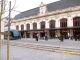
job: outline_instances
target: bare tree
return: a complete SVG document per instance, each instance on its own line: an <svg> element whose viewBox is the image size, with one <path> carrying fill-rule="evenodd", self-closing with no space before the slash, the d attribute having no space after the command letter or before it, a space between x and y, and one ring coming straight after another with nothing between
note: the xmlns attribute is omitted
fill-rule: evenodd
<svg viewBox="0 0 80 60"><path fill-rule="evenodd" d="M7 10L5 9L8 2L8 0L0 0L0 33L1 31L1 23L2 25L1 21L10 15L8 14L9 15L4 17L3 15L7 12L9 11L9 9ZM1 37L1 33L0 36L0 60L1 60L1 46L2 42ZM16 5L15 7L16 3L16 0L15 1L14 5L10 10L11 12L14 8L15 10ZM9 60L9 59L8 58L8 60Z"/></svg>

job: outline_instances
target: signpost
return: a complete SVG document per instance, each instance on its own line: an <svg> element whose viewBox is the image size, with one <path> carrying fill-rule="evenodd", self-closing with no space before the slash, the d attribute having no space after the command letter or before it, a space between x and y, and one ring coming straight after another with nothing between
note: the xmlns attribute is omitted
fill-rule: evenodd
<svg viewBox="0 0 80 60"><path fill-rule="evenodd" d="M10 33L6 32L0 32L0 35L8 35L9 34L10 36Z"/></svg>

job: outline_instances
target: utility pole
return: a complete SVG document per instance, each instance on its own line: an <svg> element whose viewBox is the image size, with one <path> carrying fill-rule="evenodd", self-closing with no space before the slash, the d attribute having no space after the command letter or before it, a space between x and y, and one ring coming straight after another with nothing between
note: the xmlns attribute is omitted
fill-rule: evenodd
<svg viewBox="0 0 80 60"><path fill-rule="evenodd" d="M11 14L11 0L9 3L9 16L8 27L8 32L9 34L10 32L10 26L11 16L10 18ZM10 48L9 50L10 46L9 47L10 43L10 35L8 34L8 38L7 45L7 60L9 60L9 54L10 54L9 52Z"/></svg>
<svg viewBox="0 0 80 60"><path fill-rule="evenodd" d="M1 0L0 12L0 33L1 31L1 24L2 18L3 8L3 4L4 0ZM0 60L1 60L1 44L2 42L1 37L1 33L0 36Z"/></svg>

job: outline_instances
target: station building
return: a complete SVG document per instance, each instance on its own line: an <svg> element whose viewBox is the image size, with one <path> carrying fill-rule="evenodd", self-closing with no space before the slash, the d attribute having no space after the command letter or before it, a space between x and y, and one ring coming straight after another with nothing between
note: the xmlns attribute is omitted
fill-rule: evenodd
<svg viewBox="0 0 80 60"><path fill-rule="evenodd" d="M62 0L48 4L44 4L42 1L41 3L38 7L19 13L21 14L16 15L12 21L11 26L20 31L20 33L21 37L30 38L35 38L36 34L38 34L39 38L41 38L45 36L46 35L50 38L54 38L56 34L58 36L63 35L65 39L66 38L67 38L68 35L73 36L75 38L76 35L80 34L80 0ZM27 8L26 6L25 8Z"/></svg>

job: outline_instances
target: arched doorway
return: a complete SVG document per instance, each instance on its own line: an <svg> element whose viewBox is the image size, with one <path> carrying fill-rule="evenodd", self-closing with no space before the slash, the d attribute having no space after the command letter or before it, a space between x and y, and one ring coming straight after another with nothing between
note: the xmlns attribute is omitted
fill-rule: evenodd
<svg viewBox="0 0 80 60"><path fill-rule="evenodd" d="M67 38L68 32L68 30L64 28L67 27L67 19L66 18L62 18L61 20L60 18L60 28L63 28L61 29L60 30L60 34L63 35L64 38Z"/></svg>
<svg viewBox="0 0 80 60"><path fill-rule="evenodd" d="M55 38L55 30L52 29L55 28L55 20L50 20L49 23L49 28L50 28L49 32L50 38Z"/></svg>
<svg viewBox="0 0 80 60"><path fill-rule="evenodd" d="M45 27L45 21L42 21L40 24L41 31L42 30L44 31L40 33L40 37L44 37L45 35L45 31L44 33Z"/></svg>
<svg viewBox="0 0 80 60"><path fill-rule="evenodd" d="M24 38L25 36L24 35L24 31L23 33L24 29L24 25L22 23L21 28L21 37Z"/></svg>
<svg viewBox="0 0 80 60"><path fill-rule="evenodd" d="M73 34L74 38L78 35L80 34L80 17L74 17L73 20L73 25L74 29L73 30Z"/></svg>
<svg viewBox="0 0 80 60"><path fill-rule="evenodd" d="M28 38L30 38L30 32L28 32L30 29L30 24L28 24L30 23L26 24L26 31L27 29L26 36Z"/></svg>
<svg viewBox="0 0 80 60"><path fill-rule="evenodd" d="M37 23L35 21L33 24L33 30L37 30ZM33 32L33 38L35 38L37 34L37 32Z"/></svg>

